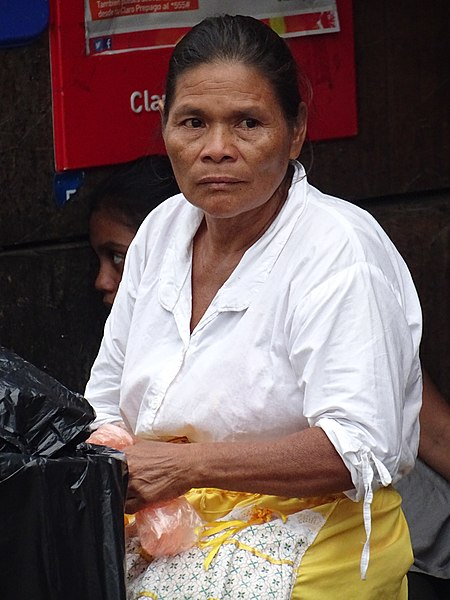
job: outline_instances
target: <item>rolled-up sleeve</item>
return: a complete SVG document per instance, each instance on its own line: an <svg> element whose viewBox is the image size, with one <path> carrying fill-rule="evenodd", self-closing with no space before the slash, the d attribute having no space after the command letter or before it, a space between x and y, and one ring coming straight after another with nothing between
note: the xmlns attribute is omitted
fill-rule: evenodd
<svg viewBox="0 0 450 600"><path fill-rule="evenodd" d="M379 269L363 262L353 265L339 272L312 290L297 308L295 322L290 339L290 359L304 393L304 414L310 426L321 427L333 445L351 474L354 489L345 493L355 501L364 500L364 514L368 539L370 535L370 505L374 489L394 482L413 467L418 445L419 428L418 419L421 403L421 374L418 353L421 325L421 314L415 294L407 299L403 290L394 288Z"/></svg>
<svg viewBox="0 0 450 600"><path fill-rule="evenodd" d="M310 425L322 427L351 473L358 499L364 491L362 456L367 456L374 472L374 486L388 484L413 466L418 444L418 415L421 403L421 382L417 340L414 334L414 326L420 327L420 308L416 324L408 321L401 294L394 289L379 270L365 263L358 263L338 273L311 291L298 308L297 325L290 341L290 360L304 388L304 414Z"/></svg>

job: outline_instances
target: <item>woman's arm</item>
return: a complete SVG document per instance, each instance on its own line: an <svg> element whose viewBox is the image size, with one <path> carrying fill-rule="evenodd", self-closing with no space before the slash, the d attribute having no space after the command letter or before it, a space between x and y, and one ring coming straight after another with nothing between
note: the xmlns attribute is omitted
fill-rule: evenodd
<svg viewBox="0 0 450 600"><path fill-rule="evenodd" d="M215 487L223 489L292 497L312 496L342 492L353 488L350 473L322 429L313 427L271 442L236 442L173 444L140 440L136 444L125 449L130 473L127 507L128 511L135 512L147 504L172 499L195 487Z"/></svg>
<svg viewBox="0 0 450 600"><path fill-rule="evenodd" d="M434 384L427 372L423 372L423 402L420 414L420 423L421 427L419 447L419 455L421 459L450 482L450 406Z"/></svg>

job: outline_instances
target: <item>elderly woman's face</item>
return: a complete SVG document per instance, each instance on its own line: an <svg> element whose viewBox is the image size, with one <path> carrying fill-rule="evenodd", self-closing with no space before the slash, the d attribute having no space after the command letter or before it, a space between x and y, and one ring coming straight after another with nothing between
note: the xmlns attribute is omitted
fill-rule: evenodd
<svg viewBox="0 0 450 600"><path fill-rule="evenodd" d="M166 120L163 133L167 151L171 159L178 184L188 200L209 215L218 218L233 217L260 207L268 201L280 185L286 173L289 160L298 157L304 138L304 122L293 127L287 123L271 84L255 69L239 63L213 63L192 68L179 77L172 105Z"/></svg>

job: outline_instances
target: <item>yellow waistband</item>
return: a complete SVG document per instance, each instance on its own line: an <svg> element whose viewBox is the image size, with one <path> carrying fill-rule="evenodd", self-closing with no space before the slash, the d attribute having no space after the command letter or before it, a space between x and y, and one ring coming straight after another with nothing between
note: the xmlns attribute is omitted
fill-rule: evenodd
<svg viewBox="0 0 450 600"><path fill-rule="evenodd" d="M325 496L304 498L288 498L269 495L230 491L213 488L194 488L185 495L187 499L193 506L205 521L209 522L214 521L223 517L236 508L243 508L249 506L254 506L255 508L268 509L276 513L287 515L306 509L310 509L333 502L339 499L345 498L345 494L338 494Z"/></svg>

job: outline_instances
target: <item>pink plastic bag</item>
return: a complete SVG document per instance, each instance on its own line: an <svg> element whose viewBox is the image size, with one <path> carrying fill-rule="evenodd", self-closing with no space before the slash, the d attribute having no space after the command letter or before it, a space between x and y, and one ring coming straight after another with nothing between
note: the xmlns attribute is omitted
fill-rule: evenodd
<svg viewBox="0 0 450 600"><path fill-rule="evenodd" d="M101 426L91 434L87 441L89 443L107 446L119 450L123 450L125 447L133 444L134 440L131 434L122 427L112 424L105 424Z"/></svg>
<svg viewBox="0 0 450 600"><path fill-rule="evenodd" d="M143 550L148 557L155 557L175 555L193 546L198 538L197 529L202 523L201 518L185 497L181 496L173 500L159 504L154 504L138 511L133 519L128 516L125 520L127 537L137 535ZM104 445L120 450L134 443L134 438L122 427L112 424L104 424L91 434L87 442L95 444Z"/></svg>
<svg viewBox="0 0 450 600"><path fill-rule="evenodd" d="M203 522L195 510L185 497L181 496L169 502L144 508L136 514L137 533L142 547L146 553L154 557L175 555L193 546L198 538L196 530Z"/></svg>

